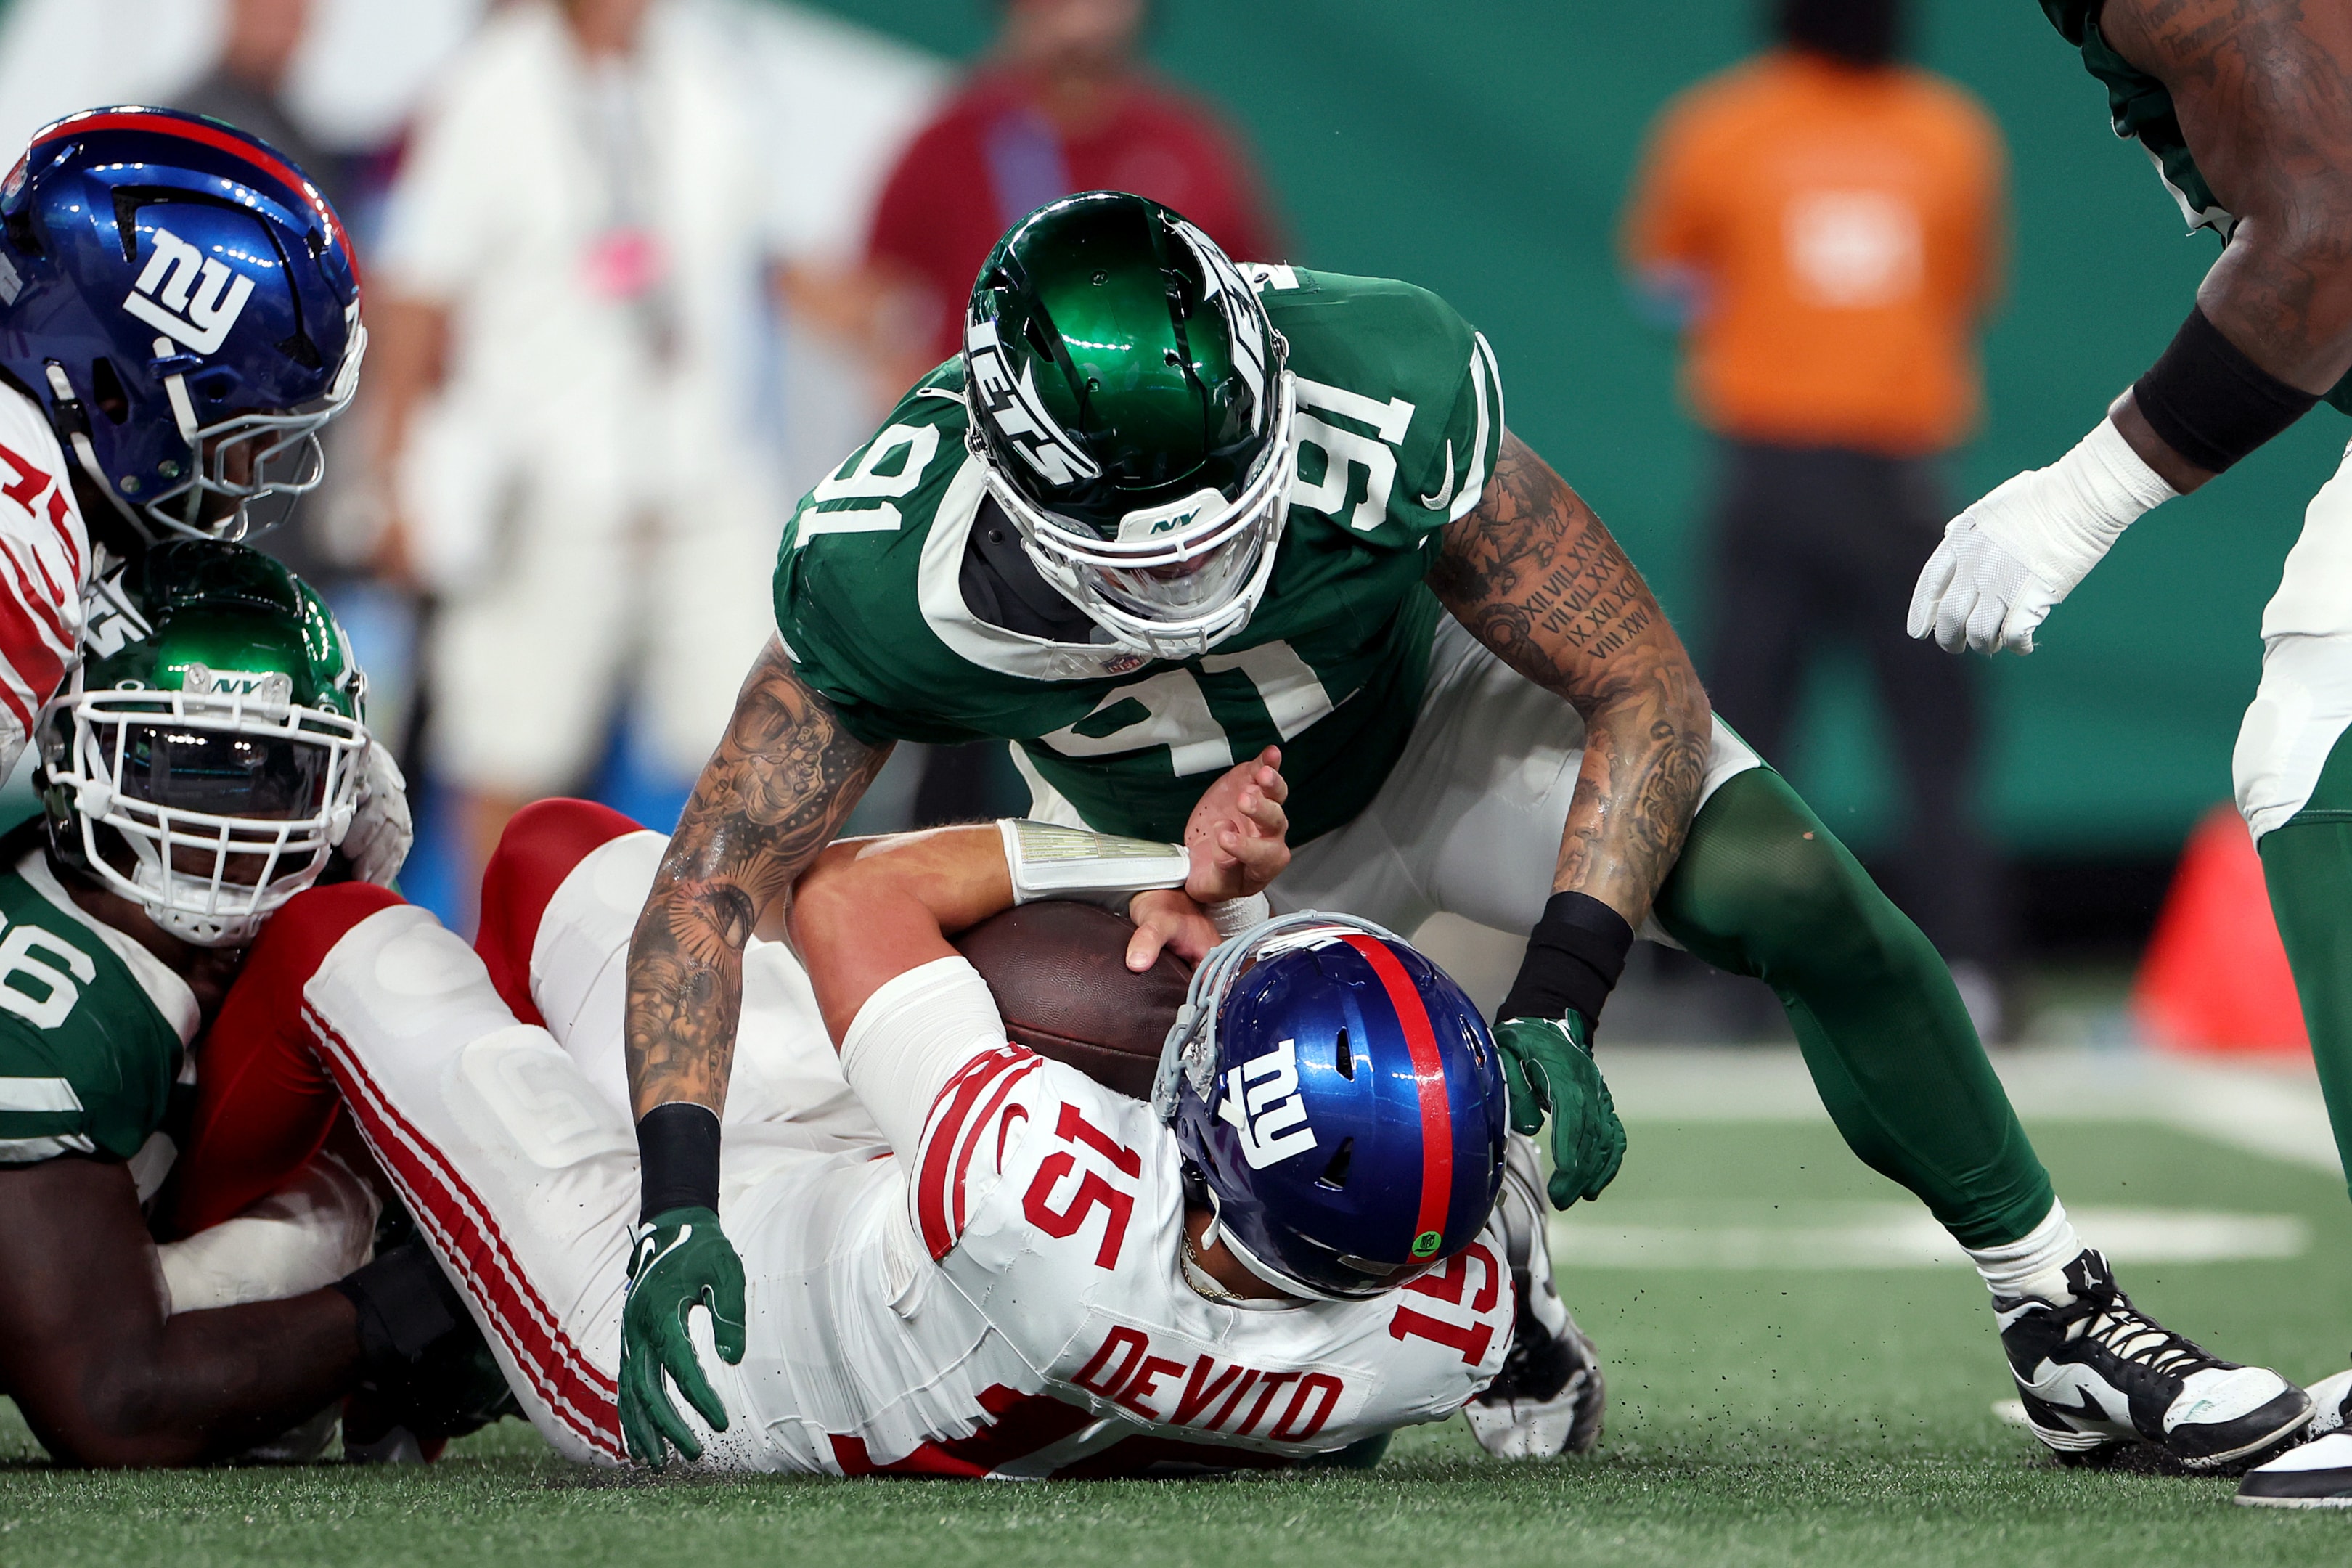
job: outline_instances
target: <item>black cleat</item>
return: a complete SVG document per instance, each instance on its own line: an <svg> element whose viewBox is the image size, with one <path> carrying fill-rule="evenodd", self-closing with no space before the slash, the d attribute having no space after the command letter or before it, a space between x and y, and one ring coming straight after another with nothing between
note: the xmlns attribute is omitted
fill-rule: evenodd
<svg viewBox="0 0 2352 1568"><path fill-rule="evenodd" d="M2313 1404L2304 1392L2272 1372L2221 1361L2138 1311L2116 1285L2102 1254L2087 1248L2065 1268L2072 1300L2062 1304L2036 1297L1994 1298L2003 1342L2031 1427L2042 1443L2064 1458L2084 1457L2115 1445L2146 1444L2187 1469L2210 1472L2262 1452L2310 1421Z"/></svg>
<svg viewBox="0 0 2352 1568"><path fill-rule="evenodd" d="M1544 1458L1592 1451L1601 1436L1605 1407L1605 1383L1594 1346L1576 1324L1558 1292L1549 1252L1541 1175L1531 1141L1515 1132L1509 1136L1505 1179L1498 1205L1517 1306L1512 1343L1497 1377L1465 1408L1465 1416L1481 1447L1498 1458Z"/></svg>

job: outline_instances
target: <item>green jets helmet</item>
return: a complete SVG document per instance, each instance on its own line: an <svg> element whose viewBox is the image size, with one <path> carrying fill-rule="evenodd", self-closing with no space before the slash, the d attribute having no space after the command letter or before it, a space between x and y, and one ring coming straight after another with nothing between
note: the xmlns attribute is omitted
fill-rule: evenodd
<svg viewBox="0 0 2352 1568"><path fill-rule="evenodd" d="M268 557L247 546L213 539L164 542L98 584L89 604L82 662L39 716L37 775L56 858L142 906L163 929L200 946L229 946L250 941L271 912L316 880L353 817L366 748L364 682L341 629L319 595Z"/></svg>
<svg viewBox="0 0 2352 1568"><path fill-rule="evenodd" d="M1045 580L1118 642L1154 658L1191 658L1245 625L1267 585L1297 464L1295 394L1285 344L1238 268L1205 234L1169 208L1133 195L1096 191L1058 200L1028 216L1000 242L982 268L970 302L963 354L972 447L991 490Z"/></svg>

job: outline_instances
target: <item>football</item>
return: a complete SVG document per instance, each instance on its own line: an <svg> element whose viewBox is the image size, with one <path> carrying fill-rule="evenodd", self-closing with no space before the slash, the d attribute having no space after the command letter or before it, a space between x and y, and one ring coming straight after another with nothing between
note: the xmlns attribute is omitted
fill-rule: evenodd
<svg viewBox="0 0 2352 1568"><path fill-rule="evenodd" d="M962 932L953 943L980 973L993 993L1011 1041L1083 1070L1098 1083L1139 1099L1149 1099L1163 1042L1187 991L1192 969L1181 960L1164 952L1150 969L1139 974L1128 971L1123 954L1135 928L1127 919L1094 905L1064 900L1046 900L1006 910Z"/></svg>

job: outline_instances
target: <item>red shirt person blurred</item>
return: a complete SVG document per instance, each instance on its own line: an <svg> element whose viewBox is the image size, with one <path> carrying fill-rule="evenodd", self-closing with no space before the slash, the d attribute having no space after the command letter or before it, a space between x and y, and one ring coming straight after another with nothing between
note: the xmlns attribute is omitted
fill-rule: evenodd
<svg viewBox="0 0 2352 1568"><path fill-rule="evenodd" d="M898 159L879 198L868 247L868 264L906 295L920 320L903 324L908 349L920 348L925 368L958 351L962 311L973 280L994 243L1018 218L1060 195L1091 189L1118 189L1158 199L1194 221L1237 259L1276 259L1272 226L1247 154L1211 109L1152 77L1134 58L1148 15L1148 0L1005 0L1003 29L993 55Z"/></svg>

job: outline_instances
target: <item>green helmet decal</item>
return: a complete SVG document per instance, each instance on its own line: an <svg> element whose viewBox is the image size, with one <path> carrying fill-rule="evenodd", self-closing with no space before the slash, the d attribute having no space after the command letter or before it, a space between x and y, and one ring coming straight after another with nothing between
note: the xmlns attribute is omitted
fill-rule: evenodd
<svg viewBox="0 0 2352 1568"><path fill-rule="evenodd" d="M91 612L81 684L86 690L154 690L227 697L244 695L364 721L364 683L339 625L316 593L271 558L253 549L216 541L173 540L150 549L140 563L108 582Z"/></svg>
<svg viewBox="0 0 2352 1568"><path fill-rule="evenodd" d="M250 940L269 913L315 879L352 820L366 747L364 682L342 631L322 599L275 561L241 543L210 539L163 542L93 590L83 638L84 661L38 718L40 786L54 854L68 865L141 903L163 929L200 945L226 945Z"/></svg>
<svg viewBox="0 0 2352 1568"><path fill-rule="evenodd" d="M1272 425L1269 395L1281 352L1251 289L1224 254L1188 222L1157 203L1120 193L1098 192L1062 199L1029 216L1001 240L982 268L971 300L965 355L977 428L994 458L1045 508L1115 538L1128 514L1179 501L1203 489L1235 497L1261 461Z"/></svg>

